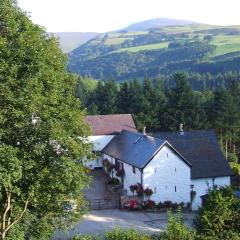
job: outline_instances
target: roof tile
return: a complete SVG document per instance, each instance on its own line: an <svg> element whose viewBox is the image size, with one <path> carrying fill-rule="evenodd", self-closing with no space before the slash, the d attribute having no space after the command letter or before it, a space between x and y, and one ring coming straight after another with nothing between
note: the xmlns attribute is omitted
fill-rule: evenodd
<svg viewBox="0 0 240 240"><path fill-rule="evenodd" d="M86 122L90 125L92 129L93 135L113 135L117 133L119 133L123 130L129 130L127 131L137 132L136 127L135 125L131 114L114 114L112 115L90 115L86 117Z"/></svg>

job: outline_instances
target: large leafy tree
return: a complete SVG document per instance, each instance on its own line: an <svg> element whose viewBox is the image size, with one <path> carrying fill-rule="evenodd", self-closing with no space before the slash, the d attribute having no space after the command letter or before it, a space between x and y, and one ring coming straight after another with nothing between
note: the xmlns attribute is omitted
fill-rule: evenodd
<svg viewBox="0 0 240 240"><path fill-rule="evenodd" d="M81 191L88 183L89 179L85 167L80 163L80 159L90 154L90 145L83 139L89 135L89 128L84 122L84 112L79 109L80 103L73 95L75 85L74 78L66 72L66 58L59 49L56 39L50 36L41 28L31 22L24 12L20 10L13 0L0 0L0 7L0 239L15 239L23 239L33 233L37 239L46 238L46 234L41 234L40 229L48 229L48 238L55 227L65 226L74 222L84 210L84 202ZM70 212L63 211L63 203L70 200L75 202L78 206L76 211ZM36 236L37 228L40 236Z"/></svg>

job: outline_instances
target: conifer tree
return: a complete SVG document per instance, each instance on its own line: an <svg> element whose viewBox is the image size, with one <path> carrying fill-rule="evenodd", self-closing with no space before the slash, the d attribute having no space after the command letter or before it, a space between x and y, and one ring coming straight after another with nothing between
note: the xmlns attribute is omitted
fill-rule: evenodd
<svg viewBox="0 0 240 240"><path fill-rule="evenodd" d="M130 98L129 85L125 80L120 86L120 88L117 99L118 111L120 113L131 113L130 111L130 107L131 103Z"/></svg>
<svg viewBox="0 0 240 240"><path fill-rule="evenodd" d="M185 129L199 129L206 128L206 118L202 107L201 106L200 100L193 91L190 85L187 83L185 74L178 73L174 75L175 82L175 86L168 90L167 95L168 101L164 115L164 123L166 128L172 130L178 130L181 123L185 125Z"/></svg>

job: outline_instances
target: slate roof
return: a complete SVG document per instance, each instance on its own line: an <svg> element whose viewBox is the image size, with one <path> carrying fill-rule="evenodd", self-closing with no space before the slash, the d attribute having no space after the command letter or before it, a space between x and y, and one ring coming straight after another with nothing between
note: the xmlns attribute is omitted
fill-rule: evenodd
<svg viewBox="0 0 240 240"><path fill-rule="evenodd" d="M163 145L168 144L167 141L138 133L128 132L130 131L123 130L120 134L114 137L109 143L102 151L104 153L108 155L138 168L144 168L147 164L155 155ZM180 157L189 165L190 165L183 157L179 154ZM169 145L171 148L173 147Z"/></svg>
<svg viewBox="0 0 240 240"><path fill-rule="evenodd" d="M131 114L114 114L112 115L90 115L86 117L86 121L91 127L93 135L113 135L119 133L123 130L129 130L127 131L137 132L136 127L135 125Z"/></svg>
<svg viewBox="0 0 240 240"><path fill-rule="evenodd" d="M167 140L174 148L178 151L192 164L191 175L191 179L203 178L207 178L225 176L229 176L233 175L232 171L219 146L215 132L212 130L199 130L197 131L184 131L184 134L182 135L178 132L162 132L151 134L155 137Z"/></svg>

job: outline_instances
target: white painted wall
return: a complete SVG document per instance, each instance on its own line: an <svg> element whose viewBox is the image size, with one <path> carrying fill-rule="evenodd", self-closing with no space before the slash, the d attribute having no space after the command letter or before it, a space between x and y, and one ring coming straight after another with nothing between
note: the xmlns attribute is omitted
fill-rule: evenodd
<svg viewBox="0 0 240 240"><path fill-rule="evenodd" d="M136 168L135 169L135 174L133 171L133 167L131 165L124 163L123 167L124 169L125 174L124 177L124 188L126 192L127 195L132 195L132 192L130 190L130 186L132 185L136 185L138 183L142 184L141 183L141 173L140 169Z"/></svg>
<svg viewBox="0 0 240 240"><path fill-rule="evenodd" d="M195 186L194 187L193 190L196 191L196 197L195 197L192 205L192 209L195 210L196 210L201 206L202 202L201 196L207 194L208 190L208 189L213 187L213 179L211 178L204 178L202 179L193 179L191 180L191 184ZM224 177L218 177L214 179L214 185L221 186L226 186L230 185L230 177L228 176Z"/></svg>
<svg viewBox="0 0 240 240"><path fill-rule="evenodd" d="M98 136L89 136L87 140L93 144L93 150L96 151L100 151L112 140L115 135L100 135ZM86 164L87 167L92 168L98 168L102 167L102 157L98 157L100 158L91 161L87 161Z"/></svg>
<svg viewBox="0 0 240 240"><path fill-rule="evenodd" d="M159 202L170 201L179 203L182 202L190 202L190 189L191 179L190 181L191 173L191 168L172 150L166 146L164 146L143 170L143 182L144 190L147 186L152 189L154 193L151 197L151 199L158 203Z"/></svg>

